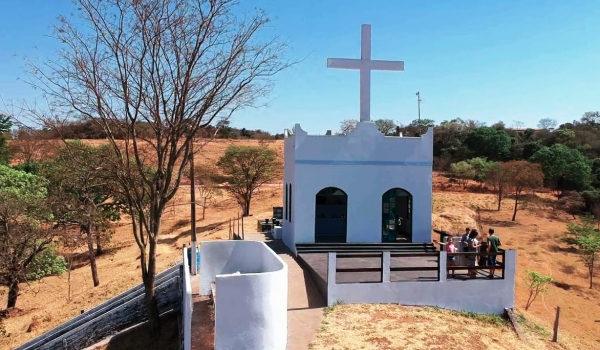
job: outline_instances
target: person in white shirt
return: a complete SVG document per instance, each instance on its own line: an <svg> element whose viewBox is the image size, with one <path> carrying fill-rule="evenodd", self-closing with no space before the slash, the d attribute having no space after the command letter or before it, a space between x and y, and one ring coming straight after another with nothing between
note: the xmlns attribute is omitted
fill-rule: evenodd
<svg viewBox="0 0 600 350"><path fill-rule="evenodd" d="M468 246L468 252L473 253L477 253L481 244L478 242L477 237L479 235L478 230L474 229L469 233ZM469 274L470 278L475 278L477 269L476 268L476 264L477 256L475 254L467 256L469 261L468 266L470 267Z"/></svg>

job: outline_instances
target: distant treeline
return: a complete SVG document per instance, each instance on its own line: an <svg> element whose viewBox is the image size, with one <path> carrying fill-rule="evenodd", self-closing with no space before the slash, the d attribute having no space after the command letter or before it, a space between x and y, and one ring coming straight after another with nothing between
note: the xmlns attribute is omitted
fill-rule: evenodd
<svg viewBox="0 0 600 350"><path fill-rule="evenodd" d="M58 139L62 138L69 139L106 139L107 135L102 127L92 120L87 120L83 121L74 121L63 124L60 131L47 129L38 131L47 139ZM273 134L259 129L255 130L251 130L244 128L236 128L225 125L218 128L214 126L210 125L201 130L199 137L213 137L221 139L247 139L272 140L283 139L283 133L277 134ZM139 123L136 132L140 137L149 138L155 137L149 124ZM19 134L25 134L31 132L26 129L17 129L13 134L13 139L20 139ZM123 139L125 136L119 133L119 128L115 126L114 131L117 138Z"/></svg>

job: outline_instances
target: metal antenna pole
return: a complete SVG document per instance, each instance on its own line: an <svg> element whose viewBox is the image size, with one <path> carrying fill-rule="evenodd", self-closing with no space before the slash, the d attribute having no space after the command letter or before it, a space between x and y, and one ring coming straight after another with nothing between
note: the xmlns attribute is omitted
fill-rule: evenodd
<svg viewBox="0 0 600 350"><path fill-rule="evenodd" d="M421 130L422 132L421 125L420 120L421 122L420 113L420 105L422 101L420 97L420 92L418 91L417 90L416 94L418 102L418 119L419 137L421 134Z"/></svg>
<svg viewBox="0 0 600 350"><path fill-rule="evenodd" d="M195 188L195 178L194 159L193 138L190 145L191 154L190 161L190 181L191 209L191 247L192 251L191 258L191 274L196 276L197 272L197 248L196 225L196 211Z"/></svg>

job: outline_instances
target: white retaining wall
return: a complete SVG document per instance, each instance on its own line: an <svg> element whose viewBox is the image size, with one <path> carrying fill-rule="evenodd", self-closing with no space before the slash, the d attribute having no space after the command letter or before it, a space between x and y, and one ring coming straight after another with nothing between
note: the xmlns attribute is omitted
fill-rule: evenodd
<svg viewBox="0 0 600 350"><path fill-rule="evenodd" d="M408 305L433 306L460 311L464 310L472 312L502 314L505 308L514 308L516 254L516 250L506 250L504 258L505 268L504 279L481 280L483 279L464 280L446 279L446 252L440 252L440 281L390 282L390 252L384 252L383 271L383 283L349 283L335 284L336 266L336 253L329 253L328 264L327 301L330 306L337 302L346 303L394 303Z"/></svg>
<svg viewBox="0 0 600 350"><path fill-rule="evenodd" d="M272 350L285 350L287 345L287 307L288 285L288 268L284 261L262 241L219 241L201 242L200 291L201 295L210 295L211 282L216 282L215 322L215 350Z"/></svg>
<svg viewBox="0 0 600 350"><path fill-rule="evenodd" d="M187 252L188 252L189 248L183 248L183 286L182 305L183 341L183 350L191 350L191 326L193 307L192 297L192 293L191 276L189 268Z"/></svg>

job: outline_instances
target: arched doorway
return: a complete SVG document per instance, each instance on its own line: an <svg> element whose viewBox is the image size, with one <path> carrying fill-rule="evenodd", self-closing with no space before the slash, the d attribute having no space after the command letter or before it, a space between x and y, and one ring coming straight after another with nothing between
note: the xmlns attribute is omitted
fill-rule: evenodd
<svg viewBox="0 0 600 350"><path fill-rule="evenodd" d="M316 196L315 231L315 243L345 243L347 235L347 194L341 189L333 187L328 187L319 191Z"/></svg>
<svg viewBox="0 0 600 350"><path fill-rule="evenodd" d="M389 190L382 195L382 242L412 242L412 211L413 199L411 194L406 190L399 188L395 188Z"/></svg>

